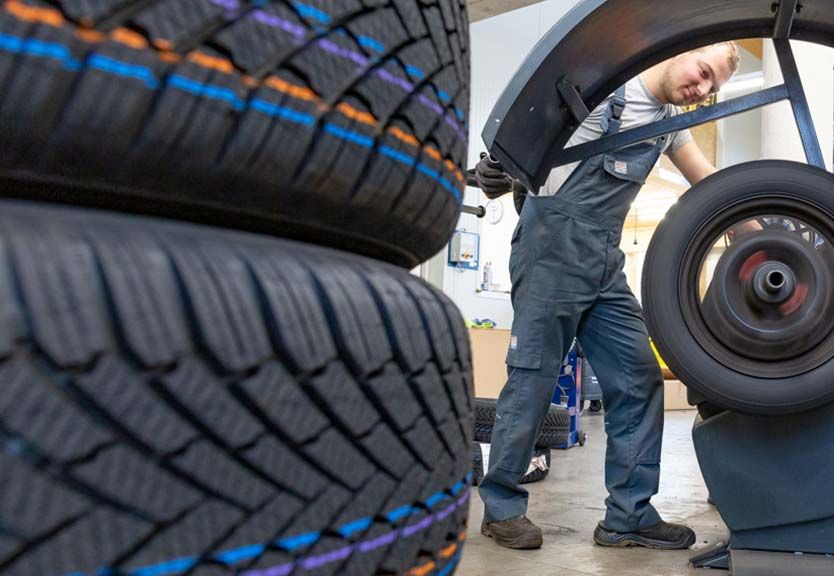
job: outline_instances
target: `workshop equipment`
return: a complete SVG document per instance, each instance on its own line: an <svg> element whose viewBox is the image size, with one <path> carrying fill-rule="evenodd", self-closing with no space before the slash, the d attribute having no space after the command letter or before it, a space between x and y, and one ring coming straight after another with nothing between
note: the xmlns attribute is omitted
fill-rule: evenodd
<svg viewBox="0 0 834 576"><path fill-rule="evenodd" d="M603 406L602 401L603 397L601 387L588 360L583 356L581 359L581 390L580 413L584 414L586 409L592 413L597 413L601 411Z"/></svg>
<svg viewBox="0 0 834 576"><path fill-rule="evenodd" d="M834 176L813 166L783 161L759 161L740 165L720 172L694 186L667 215L652 239L644 265L643 288L647 325L667 363L688 387L688 399L701 412L693 431L696 452L707 487L730 532L729 538L692 558L695 566L732 568L735 575L834 574L834 507L828 493L834 469L831 446L834 441L834 250ZM713 267L706 264L718 255Z"/></svg>
<svg viewBox="0 0 834 576"><path fill-rule="evenodd" d="M586 435L582 429L581 422L582 385L583 381L582 374L583 367L578 348L578 344L575 340L562 365L558 379L558 383L553 396L552 403L566 409L570 420L569 426L563 442L553 447L565 449L578 445L585 445Z"/></svg>

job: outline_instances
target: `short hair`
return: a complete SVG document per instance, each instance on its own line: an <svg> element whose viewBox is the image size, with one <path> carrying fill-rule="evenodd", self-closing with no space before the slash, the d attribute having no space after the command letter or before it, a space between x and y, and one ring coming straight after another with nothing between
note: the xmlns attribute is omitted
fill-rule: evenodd
<svg viewBox="0 0 834 576"><path fill-rule="evenodd" d="M740 65L740 54L738 46L734 41L725 41L697 49L696 51L703 51L712 47L726 49L728 53L727 58L727 62L731 72L731 74L735 74L738 70Z"/></svg>
<svg viewBox="0 0 834 576"><path fill-rule="evenodd" d="M733 40L715 44L716 47L725 47L728 51L728 63L731 71L734 75L738 71L740 64L740 53L737 45Z"/></svg>

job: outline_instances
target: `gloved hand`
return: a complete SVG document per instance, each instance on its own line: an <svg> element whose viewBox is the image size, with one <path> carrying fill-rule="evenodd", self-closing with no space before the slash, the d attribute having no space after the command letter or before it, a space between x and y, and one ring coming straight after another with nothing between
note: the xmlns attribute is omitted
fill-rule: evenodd
<svg viewBox="0 0 834 576"><path fill-rule="evenodd" d="M481 159L475 168L467 170L467 185L480 188L489 199L494 199L508 193L512 193L515 210L520 214L528 191L519 180L514 179L504 172L499 162L490 156L485 151L480 154Z"/></svg>
<svg viewBox="0 0 834 576"><path fill-rule="evenodd" d="M480 155L481 159L476 166L468 171L473 176L474 184L483 191L486 196L491 199L497 198L512 191L512 178L504 172L499 162L483 151Z"/></svg>

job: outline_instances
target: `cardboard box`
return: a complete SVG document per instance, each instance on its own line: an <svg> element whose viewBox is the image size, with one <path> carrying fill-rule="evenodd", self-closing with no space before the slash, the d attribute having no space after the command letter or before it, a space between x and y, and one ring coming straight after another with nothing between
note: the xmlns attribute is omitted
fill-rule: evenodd
<svg viewBox="0 0 834 576"><path fill-rule="evenodd" d="M469 333L472 347L475 391L477 397L488 398L497 398L507 379L507 373L505 360L510 338L510 331L503 329L478 329L470 328ZM692 409L686 401L686 388L679 380L666 380L664 390L664 405L666 410Z"/></svg>
<svg viewBox="0 0 834 576"><path fill-rule="evenodd" d="M679 380L666 380L664 387L664 404L665 410L688 410L694 408L687 403L687 389Z"/></svg>
<svg viewBox="0 0 834 576"><path fill-rule="evenodd" d="M507 371L505 361L510 339L510 331L505 329L480 329L470 328L469 331L472 350L475 393L477 397L486 398L497 398L507 379Z"/></svg>

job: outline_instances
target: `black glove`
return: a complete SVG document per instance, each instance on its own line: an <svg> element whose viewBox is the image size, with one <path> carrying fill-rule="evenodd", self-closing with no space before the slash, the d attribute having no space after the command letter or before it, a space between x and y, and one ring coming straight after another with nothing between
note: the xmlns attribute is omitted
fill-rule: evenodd
<svg viewBox="0 0 834 576"><path fill-rule="evenodd" d="M480 154L481 159L475 168L467 170L467 185L480 188L489 199L494 199L508 193L512 193L515 209L520 215L528 191L520 181L514 179L504 172L499 162L490 156L485 151Z"/></svg>
<svg viewBox="0 0 834 576"><path fill-rule="evenodd" d="M474 169L474 179L477 185L489 199L494 199L508 193L512 192L512 178L504 172L499 162L483 151L480 155L481 159Z"/></svg>

